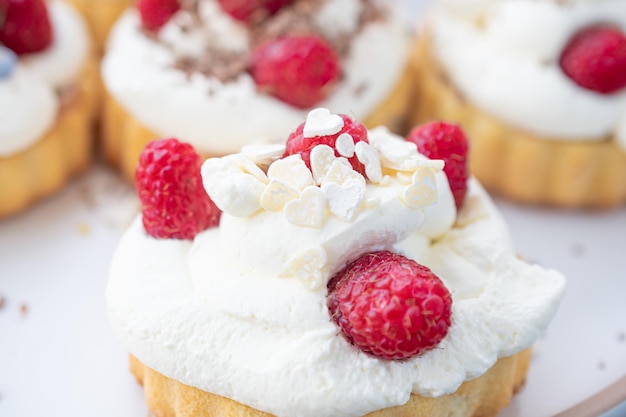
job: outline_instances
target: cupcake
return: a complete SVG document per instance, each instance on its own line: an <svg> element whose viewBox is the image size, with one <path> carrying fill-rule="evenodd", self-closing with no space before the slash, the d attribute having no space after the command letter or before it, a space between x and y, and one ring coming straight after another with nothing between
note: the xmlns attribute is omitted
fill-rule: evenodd
<svg viewBox="0 0 626 417"><path fill-rule="evenodd" d="M123 11L131 5L132 0L67 0L71 3L83 14L89 25L99 53L104 53L108 36L110 29Z"/></svg>
<svg viewBox="0 0 626 417"><path fill-rule="evenodd" d="M176 137L193 145L204 156L220 156L236 152L245 144L282 142L293 126L302 122L312 107L322 106L364 119L367 125L390 124L396 131L402 127L410 95L409 31L399 8L390 1L355 0L296 0L241 2L229 0L146 1L124 14L114 28L103 64L103 76L108 95L105 106L104 125L104 148L108 160L119 165L127 177L132 178L139 155L146 144L156 137Z"/></svg>
<svg viewBox="0 0 626 417"><path fill-rule="evenodd" d="M622 0L582 1L521 0L516 2L442 0L437 3L424 23L415 57L418 91L413 121L417 123L434 117L462 124L472 138L472 171L487 189L519 202L567 207L609 207L623 204L626 199L626 21Z"/></svg>
<svg viewBox="0 0 626 417"><path fill-rule="evenodd" d="M107 293L108 310L112 325L131 353L131 370L143 387L149 407L155 415L196 417L214 415L334 417L429 415L495 416L524 383L532 345L553 318L564 289L564 278L558 272L531 265L516 257L505 223L478 182L465 176L464 134L455 126L437 123L425 126L408 142L381 127L369 130L349 117L316 108L288 139L287 145L248 145L239 153L203 161L190 145L171 139L151 142L142 154L135 181L144 210L121 239L112 260ZM444 162L453 170L443 171Z"/></svg>
<svg viewBox="0 0 626 417"><path fill-rule="evenodd" d="M69 5L62 1L23 0L19 1L9 0L0 12L3 22L0 28L0 110L2 117L0 132L0 218L20 211L39 198L50 194L61 188L71 175L81 171L88 166L91 156L92 123L95 115L96 64L91 57L88 32L79 14Z"/></svg>

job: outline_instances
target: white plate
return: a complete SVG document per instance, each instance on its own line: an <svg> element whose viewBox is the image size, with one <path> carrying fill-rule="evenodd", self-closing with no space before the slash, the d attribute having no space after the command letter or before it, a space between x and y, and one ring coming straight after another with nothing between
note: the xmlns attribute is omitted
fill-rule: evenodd
<svg viewBox="0 0 626 417"><path fill-rule="evenodd" d="M0 223L0 294L5 300L0 316L0 417L39 417L44 415L70 417L143 417L148 414L141 391L128 372L126 352L117 340L108 324L105 312L104 293L109 259L122 229L132 216L135 199L130 188L108 169L99 167L58 195L24 214ZM556 318L536 349L526 388L503 413L503 417L547 417L563 411L600 391L626 374L626 251L626 209L602 213L579 213L525 208L497 201L510 224L521 256L564 271L568 278L568 291ZM27 306L27 312L22 312L21 305Z"/></svg>

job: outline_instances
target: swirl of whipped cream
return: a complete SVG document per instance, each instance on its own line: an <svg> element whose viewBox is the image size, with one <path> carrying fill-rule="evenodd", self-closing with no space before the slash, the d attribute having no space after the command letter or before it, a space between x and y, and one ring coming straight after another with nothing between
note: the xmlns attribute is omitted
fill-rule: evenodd
<svg viewBox="0 0 626 417"><path fill-rule="evenodd" d="M43 51L25 56L20 58L24 65L28 67L47 83L56 88L66 86L76 80L89 54L89 32L83 19L75 9L64 1L55 0L48 3L50 18L53 31L53 43Z"/></svg>
<svg viewBox="0 0 626 417"><path fill-rule="evenodd" d="M429 16L428 27L434 53L457 89L476 106L515 126L549 138L573 140L604 139L609 135L616 135L618 141L626 150L626 135L622 127L626 122L626 89L610 95L601 95L578 86L564 74L559 65L559 58L563 49L575 33L588 26L600 23L612 24L626 31L626 9L622 0L581 0L561 2L549 0L523 0L507 1L485 0L441 0Z"/></svg>
<svg viewBox="0 0 626 417"><path fill-rule="evenodd" d="M243 146L250 143L266 143L285 140L293 127L305 118L307 111L295 108L269 95L258 92L251 76L244 72L234 80L226 82L197 73L190 75L173 67L178 56L198 56L208 47L244 53L250 49L248 35L243 26L224 13L215 0L204 0L199 3L202 27L191 30L181 30L189 16L180 11L159 33L157 41L149 38L140 30L139 16L135 10L127 12L114 27L103 64L103 77L108 90L137 120L160 136L175 136L194 145L198 151L213 154L235 153ZM329 97L318 105L365 119L385 99L401 76L408 58L408 44L405 20L398 8L392 8L385 18L369 22L354 36L348 54L342 62L343 76ZM352 29L361 11L361 5L353 0L329 0L312 16L320 29L334 35ZM342 12L341 19L327 17ZM341 25L332 24L339 20L343 21Z"/></svg>
<svg viewBox="0 0 626 417"><path fill-rule="evenodd" d="M52 87L19 63L8 78L0 79L0 114L4 115L3 120L0 124L0 157L7 157L27 148L42 137L54 123L58 110L58 100Z"/></svg>
<svg viewBox="0 0 626 417"><path fill-rule="evenodd" d="M437 172L437 165L415 164L414 154L382 129L369 136L381 162L394 177L367 183L365 196L350 221L331 212L322 222L296 225L286 206L299 197L268 199L255 213L231 215L232 208L223 196L216 199L226 208L219 227L200 233L193 241L159 240L147 236L138 218L121 240L113 258L107 294L109 313L114 327L133 355L150 367L185 384L232 399L280 417L358 417L378 409L405 404L412 393L434 397L453 392L465 381L482 375L501 357L512 355L531 345L543 332L554 315L564 289L564 279L559 273L527 264L514 255L505 224L478 183L470 180L467 201L457 217L447 181ZM387 249L402 253L435 270L453 295L452 326L438 348L405 361L390 361L368 356L347 342L329 317L326 301L326 285L302 286L301 275L281 276L279 262L290 264L289 255L302 253L306 271L322 265L322 284L347 261L373 249ZM236 184L242 176L259 174L247 162L256 159L255 166L268 177L266 182L261 175L255 177L266 189L281 176L270 172L273 164L280 163L275 172L301 172L297 162L276 159L278 149L248 149L246 159L238 157L225 175ZM418 195L434 197L416 201L404 198L406 188L416 184L432 186L437 192ZM224 180L208 165L203 183L211 191ZM314 183L328 181L342 168L333 162L323 175L312 173ZM303 196L310 185L299 180L290 184ZM390 145L387 154L376 149L376 142ZM246 187L242 201L247 201L255 187ZM389 167L413 169L413 176ZM334 194L326 195L327 212ZM260 258L264 256L269 266L260 265ZM396 158L403 154L409 156L405 162ZM355 178L344 178L343 186ZM238 240L239 246L226 242Z"/></svg>

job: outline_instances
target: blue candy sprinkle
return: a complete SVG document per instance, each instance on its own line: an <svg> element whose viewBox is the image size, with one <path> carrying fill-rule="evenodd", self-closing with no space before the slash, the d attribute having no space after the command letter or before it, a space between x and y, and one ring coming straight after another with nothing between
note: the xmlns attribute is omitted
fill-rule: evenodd
<svg viewBox="0 0 626 417"><path fill-rule="evenodd" d="M17 55L11 50L5 47L0 46L0 79L5 79L10 77L17 63L18 59Z"/></svg>

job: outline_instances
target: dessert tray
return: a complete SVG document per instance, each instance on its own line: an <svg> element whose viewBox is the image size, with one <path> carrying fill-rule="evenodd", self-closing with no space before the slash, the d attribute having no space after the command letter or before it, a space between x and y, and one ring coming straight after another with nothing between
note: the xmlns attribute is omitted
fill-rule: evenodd
<svg viewBox="0 0 626 417"><path fill-rule="evenodd" d="M128 372L126 352L115 336L107 320L104 295L110 258L121 233L137 212L138 204L132 188L107 167L97 165L94 170L74 182L63 192L27 212L0 222L0 415L31 417L46 415L109 417L144 417L148 414L141 389ZM622 302L626 293L624 241L626 226L626 208L603 212L570 212L519 206L495 199L511 228L520 256L562 271L568 279L567 292L555 319L536 347L526 387L503 413L502 417L548 417L563 413L561 417L596 416L626 398L626 303Z"/></svg>

